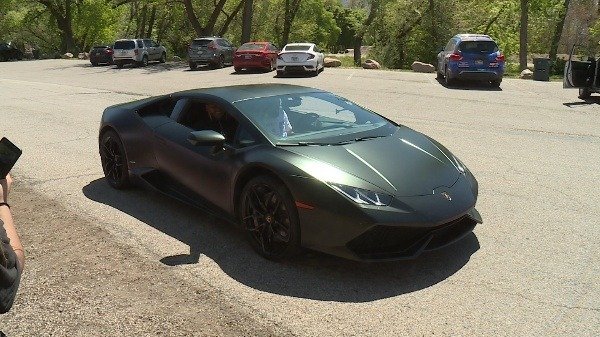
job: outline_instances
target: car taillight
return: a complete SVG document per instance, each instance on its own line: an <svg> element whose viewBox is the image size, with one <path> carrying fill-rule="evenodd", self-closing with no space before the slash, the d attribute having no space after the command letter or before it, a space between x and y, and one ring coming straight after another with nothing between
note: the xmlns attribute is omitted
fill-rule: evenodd
<svg viewBox="0 0 600 337"><path fill-rule="evenodd" d="M216 50L217 48L214 42L215 41L211 42L207 45L208 50L209 49L212 50Z"/></svg>
<svg viewBox="0 0 600 337"><path fill-rule="evenodd" d="M452 61L459 61L463 59L461 58L463 58L461 54L455 53L453 53L449 55L449 59Z"/></svg>
<svg viewBox="0 0 600 337"><path fill-rule="evenodd" d="M108 49L104 51L106 52L105 53L109 55L112 55L113 54L113 50Z"/></svg>
<svg viewBox="0 0 600 337"><path fill-rule="evenodd" d="M137 49L135 49L134 52L135 55L139 55L139 50Z"/></svg>
<svg viewBox="0 0 600 337"><path fill-rule="evenodd" d="M499 62L504 62L505 60L505 55L504 55L500 53L499 53L497 57L496 56L496 61Z"/></svg>
<svg viewBox="0 0 600 337"><path fill-rule="evenodd" d="M310 54L309 55L307 59L308 60L313 59L315 56L316 55Z"/></svg>

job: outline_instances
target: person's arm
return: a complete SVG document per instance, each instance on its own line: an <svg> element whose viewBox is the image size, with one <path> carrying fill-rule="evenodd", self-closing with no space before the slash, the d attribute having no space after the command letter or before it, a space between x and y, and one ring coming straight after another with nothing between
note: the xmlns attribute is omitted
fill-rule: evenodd
<svg viewBox="0 0 600 337"><path fill-rule="evenodd" d="M8 237L10 240L10 245L14 251L17 258L17 268L19 272L23 270L25 259L24 250L15 226L10 208L6 205L0 205L0 219L3 223ZM12 183L12 179L9 173L5 179L0 179L0 204L4 203L8 203L8 197Z"/></svg>

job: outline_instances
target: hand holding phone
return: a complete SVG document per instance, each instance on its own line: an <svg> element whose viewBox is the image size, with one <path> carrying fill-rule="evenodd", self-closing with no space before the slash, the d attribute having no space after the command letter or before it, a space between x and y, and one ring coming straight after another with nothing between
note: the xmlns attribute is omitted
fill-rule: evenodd
<svg viewBox="0 0 600 337"><path fill-rule="evenodd" d="M8 174L12 168L15 164L22 153L22 151L5 137L0 140L0 179L4 179Z"/></svg>

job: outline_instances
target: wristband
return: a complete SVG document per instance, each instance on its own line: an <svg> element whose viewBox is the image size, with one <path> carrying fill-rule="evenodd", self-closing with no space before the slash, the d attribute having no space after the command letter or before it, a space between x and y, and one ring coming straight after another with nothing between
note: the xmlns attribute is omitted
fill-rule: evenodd
<svg viewBox="0 0 600 337"><path fill-rule="evenodd" d="M5 206L9 208L10 210L10 205L8 203L4 202L0 202L0 207L3 206Z"/></svg>

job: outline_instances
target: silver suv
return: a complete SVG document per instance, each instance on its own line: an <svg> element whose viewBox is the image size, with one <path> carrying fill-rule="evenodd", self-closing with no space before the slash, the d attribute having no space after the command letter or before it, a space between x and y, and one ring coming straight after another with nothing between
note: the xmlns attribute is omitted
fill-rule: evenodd
<svg viewBox="0 0 600 337"><path fill-rule="evenodd" d="M162 63L166 62L166 48L162 46L150 39L123 39L115 41L114 45L113 61L118 68L122 68L124 64L134 64L142 66L146 66L149 61L158 61Z"/></svg>

